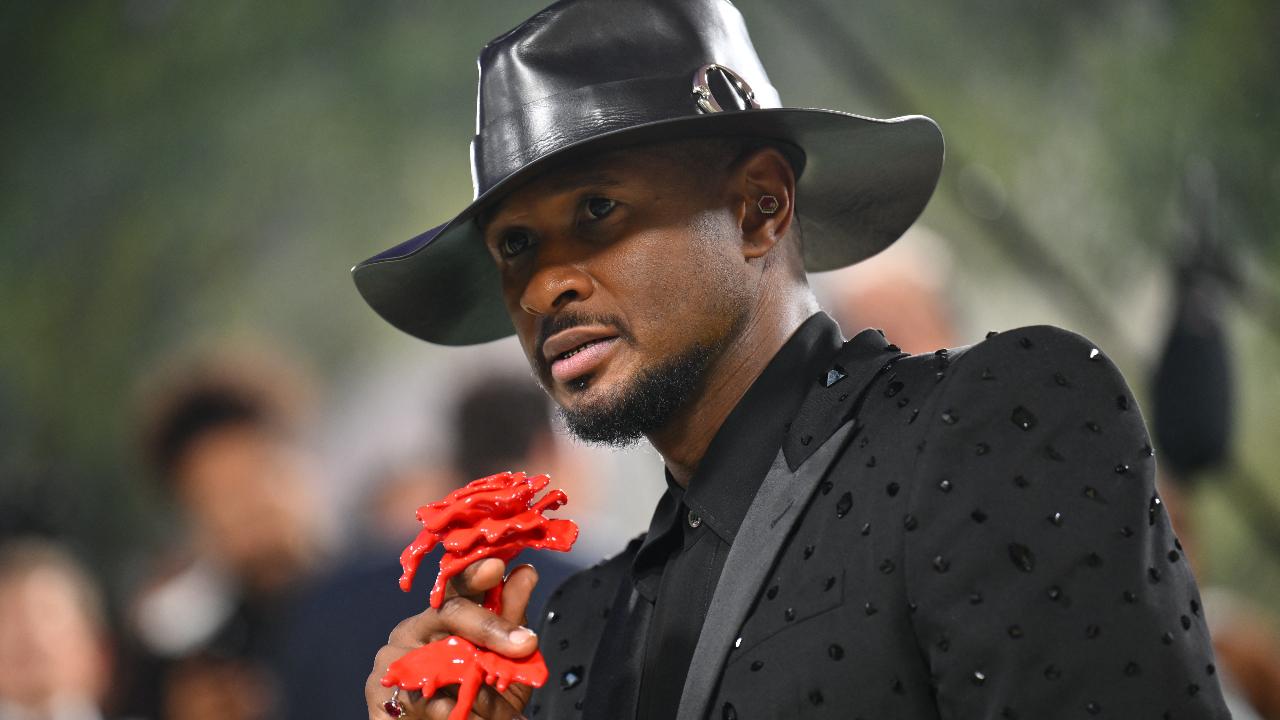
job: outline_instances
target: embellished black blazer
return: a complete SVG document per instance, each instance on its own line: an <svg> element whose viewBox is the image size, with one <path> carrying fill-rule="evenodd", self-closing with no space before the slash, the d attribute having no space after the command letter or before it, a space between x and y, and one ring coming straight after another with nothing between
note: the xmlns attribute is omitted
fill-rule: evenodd
<svg viewBox="0 0 1280 720"><path fill-rule="evenodd" d="M1034 326L992 335L976 346L908 357L873 330L846 342L829 371L815 380L730 549L684 685L678 718L860 718L864 720L1018 718L1227 718L1197 588L1154 486L1155 457L1137 404L1114 364L1085 338L1055 327ZM551 597L539 637L552 677L526 710L532 718L634 718L636 687L616 671L643 658L642 633L619 624L629 604L638 602L627 571L639 542L634 540L621 554L571 578Z"/></svg>

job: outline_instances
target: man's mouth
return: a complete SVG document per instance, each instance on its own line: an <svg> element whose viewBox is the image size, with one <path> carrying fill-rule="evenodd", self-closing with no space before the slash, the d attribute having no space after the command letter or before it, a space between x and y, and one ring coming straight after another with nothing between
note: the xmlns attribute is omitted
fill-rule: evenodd
<svg viewBox="0 0 1280 720"><path fill-rule="evenodd" d="M570 358L587 349L603 342L610 340L611 338L606 339L591 341L571 350L561 354L555 358L555 361L564 360Z"/></svg>
<svg viewBox="0 0 1280 720"><path fill-rule="evenodd" d="M558 382L567 383L597 369L613 352L619 339L618 335L603 328L591 328L577 327L555 334L543 344L543 356L549 361L551 376Z"/></svg>

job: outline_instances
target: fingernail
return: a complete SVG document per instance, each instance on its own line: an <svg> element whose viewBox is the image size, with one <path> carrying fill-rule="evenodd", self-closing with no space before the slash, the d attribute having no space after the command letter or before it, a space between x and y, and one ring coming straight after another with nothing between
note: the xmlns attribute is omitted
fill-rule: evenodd
<svg viewBox="0 0 1280 720"><path fill-rule="evenodd" d="M533 637L534 637L534 633L527 628L521 627L510 632L508 636L509 641L514 644L521 644Z"/></svg>

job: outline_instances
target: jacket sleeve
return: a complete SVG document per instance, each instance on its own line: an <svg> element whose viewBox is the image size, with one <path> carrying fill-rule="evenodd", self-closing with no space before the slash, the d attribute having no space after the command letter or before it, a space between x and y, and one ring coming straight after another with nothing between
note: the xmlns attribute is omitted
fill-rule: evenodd
<svg viewBox="0 0 1280 720"><path fill-rule="evenodd" d="M1139 408L1116 366L1086 339L1056 327L1038 326L1001 333L963 352L947 371L947 384L924 419L931 423L917 457L904 552L907 588L916 635L932 675L940 717L953 719L1078 717L1227 718L1199 596L1188 564L1155 488L1155 459Z"/></svg>

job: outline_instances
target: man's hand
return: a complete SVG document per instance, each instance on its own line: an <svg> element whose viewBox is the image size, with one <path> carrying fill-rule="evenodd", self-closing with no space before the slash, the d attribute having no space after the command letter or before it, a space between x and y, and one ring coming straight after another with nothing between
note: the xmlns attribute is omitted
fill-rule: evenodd
<svg viewBox="0 0 1280 720"><path fill-rule="evenodd" d="M372 671L366 682L366 699L370 720L387 720L382 704L390 698L391 690L382 686L380 680L390 664L414 649L451 635L456 635L488 650L514 659L528 656L538 648L537 636L524 625L526 608L537 579L536 569L529 565L519 566L510 573L502 590L502 615L495 615L479 604L485 592L501 583L505 565L499 560L491 558L474 563L448 583L445 599L439 610L430 608L401 622L390 634L387 644L377 653ZM474 702L472 717L502 720L522 717L521 713L533 690L524 685L512 684L506 692L500 694L486 684ZM454 688L449 688L424 701L418 692L401 693L399 699L407 711L406 717L445 720L454 706Z"/></svg>

